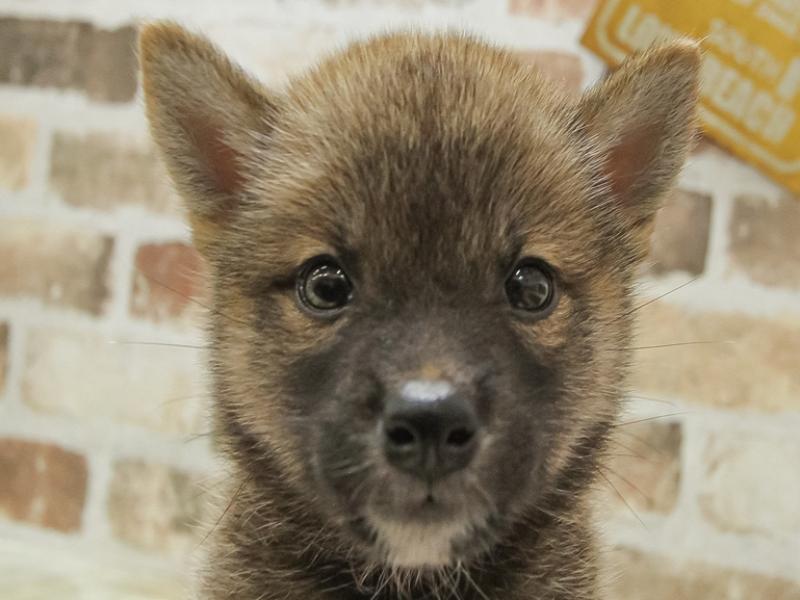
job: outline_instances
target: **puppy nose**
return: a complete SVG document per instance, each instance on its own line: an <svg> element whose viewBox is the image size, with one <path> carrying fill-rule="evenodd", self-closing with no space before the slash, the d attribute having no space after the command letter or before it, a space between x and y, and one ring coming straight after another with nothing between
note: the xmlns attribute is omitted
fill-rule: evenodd
<svg viewBox="0 0 800 600"><path fill-rule="evenodd" d="M445 381L414 380L405 383L398 394L387 402L383 423L383 435L384 451L389 462L397 468L412 475L431 481L466 467L475 453L479 428L478 418L472 404Z"/></svg>

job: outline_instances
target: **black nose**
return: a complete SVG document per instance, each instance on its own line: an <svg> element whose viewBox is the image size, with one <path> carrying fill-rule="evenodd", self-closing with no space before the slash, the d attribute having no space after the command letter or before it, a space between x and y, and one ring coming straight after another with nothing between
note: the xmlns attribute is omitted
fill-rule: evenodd
<svg viewBox="0 0 800 600"><path fill-rule="evenodd" d="M383 425L383 437L385 453L388 461L398 469L429 481L441 478L468 465L476 450L479 426L478 419L472 404L445 382L435 381L410 381L403 387L400 394L387 402Z"/></svg>

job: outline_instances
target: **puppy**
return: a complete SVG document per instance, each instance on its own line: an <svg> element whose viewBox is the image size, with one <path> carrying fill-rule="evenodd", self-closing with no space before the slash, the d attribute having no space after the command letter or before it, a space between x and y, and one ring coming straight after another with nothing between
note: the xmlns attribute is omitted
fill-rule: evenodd
<svg viewBox="0 0 800 600"><path fill-rule="evenodd" d="M637 56L580 99L571 100L509 53L464 35L395 34L353 44L278 90L268 90L233 64L207 40L166 22L142 29L140 55L147 112L155 140L188 210L195 244L211 265L213 296L209 330L216 429L234 481L214 535L201 595L208 600L339 600L452 598L463 600L570 600L599 598L597 555L587 497L621 404L630 352L635 266L646 255L653 216L680 169L693 137L700 57L696 45L683 41Z"/></svg>

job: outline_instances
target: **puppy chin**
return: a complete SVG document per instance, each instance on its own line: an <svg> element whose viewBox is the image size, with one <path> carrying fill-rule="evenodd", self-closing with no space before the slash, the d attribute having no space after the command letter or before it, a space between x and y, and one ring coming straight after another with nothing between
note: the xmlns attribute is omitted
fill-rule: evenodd
<svg viewBox="0 0 800 600"><path fill-rule="evenodd" d="M376 536L376 541L387 566L397 569L432 570L454 565L454 544L468 534L470 527L465 523L454 522L432 523L419 523L372 518L371 524Z"/></svg>

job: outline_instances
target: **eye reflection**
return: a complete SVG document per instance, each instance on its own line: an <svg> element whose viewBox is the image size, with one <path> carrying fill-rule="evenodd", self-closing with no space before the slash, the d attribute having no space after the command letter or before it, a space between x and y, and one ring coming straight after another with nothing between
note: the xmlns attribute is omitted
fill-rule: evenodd
<svg viewBox="0 0 800 600"><path fill-rule="evenodd" d="M541 312L546 310L552 305L555 295L555 283L550 269L541 261L533 259L525 259L519 263L506 282L506 292L509 302L514 308L530 312Z"/></svg>
<svg viewBox="0 0 800 600"><path fill-rule="evenodd" d="M319 257L310 261L306 267L302 269L297 281L297 290L300 300L306 307L319 312L327 312L340 309L349 303L352 295L352 284L341 266L333 259L329 257Z"/></svg>

